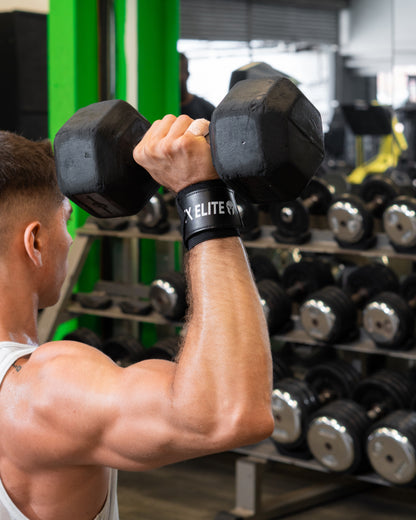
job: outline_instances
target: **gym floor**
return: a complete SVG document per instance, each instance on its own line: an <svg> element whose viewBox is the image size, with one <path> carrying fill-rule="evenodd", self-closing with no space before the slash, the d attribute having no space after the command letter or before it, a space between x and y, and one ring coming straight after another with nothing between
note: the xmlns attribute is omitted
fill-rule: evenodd
<svg viewBox="0 0 416 520"><path fill-rule="evenodd" d="M234 476L235 462L241 455L230 452L220 454L184 462L144 473L119 472L119 507L121 520L213 520L219 511L230 511L234 506ZM416 516L416 496L414 489L396 488L378 485L368 486L363 482L363 489L356 493L289 516L280 516L275 518L290 518L296 520L414 520ZM334 477L328 474L273 462L264 473L262 500L265 511L278 504L279 495L292 491L298 491L303 487L321 483L326 484L334 482Z"/></svg>

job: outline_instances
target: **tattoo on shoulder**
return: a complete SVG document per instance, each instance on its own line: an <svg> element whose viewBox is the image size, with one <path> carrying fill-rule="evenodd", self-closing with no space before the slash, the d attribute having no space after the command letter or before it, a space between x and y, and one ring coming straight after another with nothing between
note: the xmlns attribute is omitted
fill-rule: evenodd
<svg viewBox="0 0 416 520"><path fill-rule="evenodd" d="M17 372L19 372L22 368L22 366L15 363L13 363L12 366L16 371Z"/></svg>

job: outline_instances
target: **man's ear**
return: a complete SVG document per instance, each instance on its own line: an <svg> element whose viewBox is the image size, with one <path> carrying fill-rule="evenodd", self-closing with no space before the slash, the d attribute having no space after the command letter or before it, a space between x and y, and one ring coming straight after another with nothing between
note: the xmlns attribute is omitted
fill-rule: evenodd
<svg viewBox="0 0 416 520"><path fill-rule="evenodd" d="M24 246L27 254L30 259L36 267L42 267L42 258L40 237L39 237L41 229L41 223L38 221L34 221L27 225L25 229L24 236Z"/></svg>

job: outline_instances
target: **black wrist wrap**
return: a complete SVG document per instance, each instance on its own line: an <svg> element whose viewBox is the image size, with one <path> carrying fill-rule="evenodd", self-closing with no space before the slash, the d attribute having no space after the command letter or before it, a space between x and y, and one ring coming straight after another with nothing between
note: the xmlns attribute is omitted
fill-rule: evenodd
<svg viewBox="0 0 416 520"><path fill-rule="evenodd" d="M234 236L239 236L239 227L241 227L241 219L234 196L233 191L226 186L224 182L218 179L193 184L182 190L177 195L176 202L181 224L181 231L186 249L190 249L201 242L212 239Z"/></svg>

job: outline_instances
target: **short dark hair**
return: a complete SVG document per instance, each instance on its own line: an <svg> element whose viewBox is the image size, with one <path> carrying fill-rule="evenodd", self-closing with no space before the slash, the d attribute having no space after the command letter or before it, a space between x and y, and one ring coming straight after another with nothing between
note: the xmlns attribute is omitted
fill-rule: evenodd
<svg viewBox="0 0 416 520"><path fill-rule="evenodd" d="M52 147L49 140L32 141L14 133L6 131L0 131L0 205L20 197L30 199L34 202L43 199L49 203L59 205L64 198L58 186Z"/></svg>

